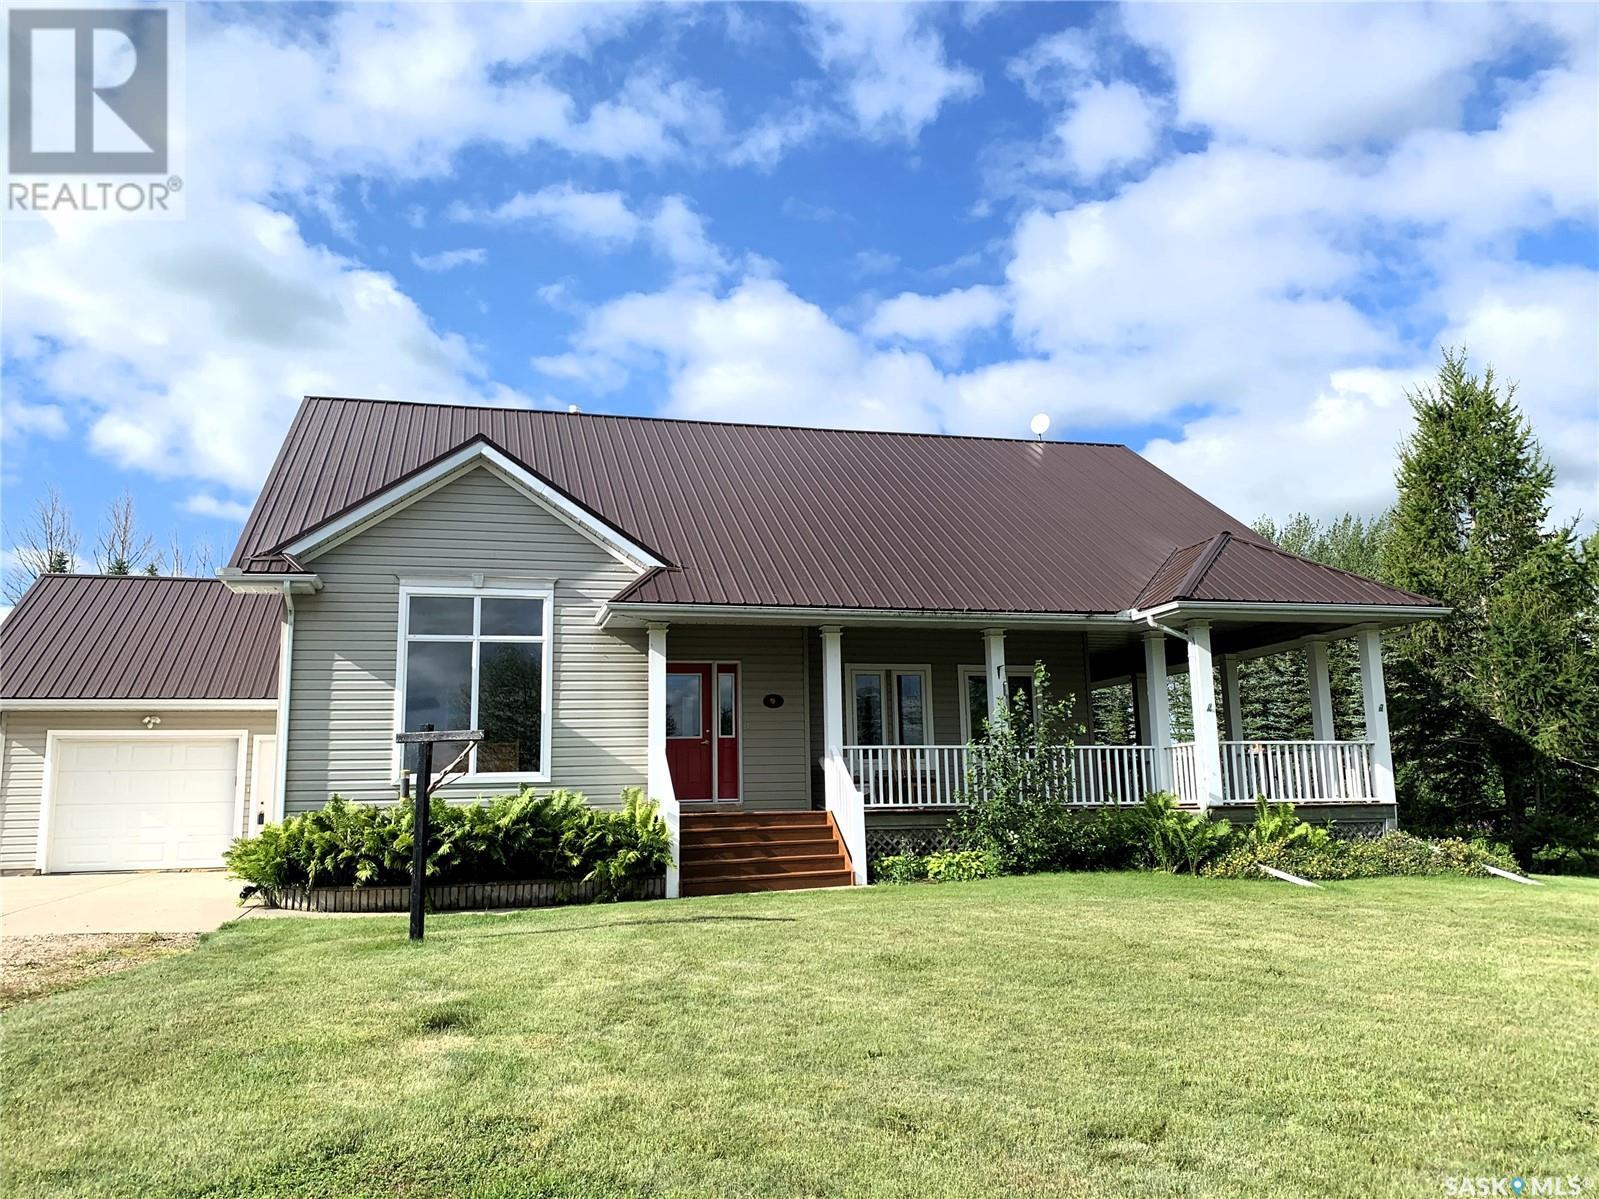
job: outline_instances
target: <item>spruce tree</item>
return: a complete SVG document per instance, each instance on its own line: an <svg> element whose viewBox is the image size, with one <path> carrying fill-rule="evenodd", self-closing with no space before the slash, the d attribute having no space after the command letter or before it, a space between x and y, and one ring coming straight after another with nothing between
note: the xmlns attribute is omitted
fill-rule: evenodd
<svg viewBox="0 0 1599 1199"><path fill-rule="evenodd" d="M1438 599L1454 610L1447 620L1423 623L1391 638L1390 708L1403 809L1414 823L1432 831L1487 832L1507 838L1525 865L1540 848L1564 843L1582 853L1594 837L1595 716L1599 714L1599 658L1595 647L1596 569L1571 527L1547 528L1554 474L1515 402L1515 386L1501 388L1491 369L1472 375L1463 350L1446 352L1435 384L1410 394L1416 428L1401 449L1392 529L1383 551L1384 574L1397 585Z"/></svg>

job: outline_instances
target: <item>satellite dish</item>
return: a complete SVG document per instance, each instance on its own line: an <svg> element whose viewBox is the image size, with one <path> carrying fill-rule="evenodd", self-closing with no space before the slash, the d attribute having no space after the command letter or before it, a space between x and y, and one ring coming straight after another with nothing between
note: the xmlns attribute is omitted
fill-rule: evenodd
<svg viewBox="0 0 1599 1199"><path fill-rule="evenodd" d="M1049 429L1051 422L1050 416L1046 413L1041 412L1032 417L1030 424L1031 432L1041 439Z"/></svg>
<svg viewBox="0 0 1599 1199"><path fill-rule="evenodd" d="M579 405L575 403L569 403L567 410L569 414L575 414L579 412Z"/></svg>

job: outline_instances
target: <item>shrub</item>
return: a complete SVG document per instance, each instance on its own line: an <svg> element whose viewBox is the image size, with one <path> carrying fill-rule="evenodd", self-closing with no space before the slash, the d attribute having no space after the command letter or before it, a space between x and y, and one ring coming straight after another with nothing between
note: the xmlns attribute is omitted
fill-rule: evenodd
<svg viewBox="0 0 1599 1199"><path fill-rule="evenodd" d="M425 869L430 883L484 882L541 879L595 881L603 899L619 895L630 881L661 874L669 859L669 837L652 804L635 787L624 792L621 812L605 812L588 807L580 793L559 788L541 796L528 789L483 803L456 805L436 796L430 802L431 843ZM234 842L224 857L230 874L258 887L399 885L409 882L414 826L412 804L353 804L335 795L323 809L291 817Z"/></svg>
<svg viewBox="0 0 1599 1199"><path fill-rule="evenodd" d="M1272 804L1260 795L1256 801L1256 812L1254 821L1244 834L1244 843L1259 847L1282 844L1303 846L1308 849L1324 849L1332 838L1327 829L1309 824L1298 817L1291 802Z"/></svg>
<svg viewBox="0 0 1599 1199"><path fill-rule="evenodd" d="M928 881L937 883L975 880L996 877L1005 873L1001 860L992 851L978 850L955 850L930 854L926 860L926 876Z"/></svg>
<svg viewBox="0 0 1599 1199"><path fill-rule="evenodd" d="M1147 797L1141 805L1130 812L1129 817L1138 834L1146 866L1171 873L1188 872L1197 874L1206 865L1225 851L1232 836L1231 824L1223 818L1213 820L1202 814L1179 810L1177 797L1169 793L1156 793Z"/></svg>
<svg viewBox="0 0 1599 1199"><path fill-rule="evenodd" d="M926 880L928 875L928 857L916 854L898 854L883 857L872 863L872 881L888 884L905 884Z"/></svg>
<svg viewBox="0 0 1599 1199"><path fill-rule="evenodd" d="M1486 876L1485 864L1515 871L1514 859L1501 847L1456 839L1428 840L1397 831L1372 839L1346 841L1329 838L1318 846L1285 840L1262 845L1244 841L1209 866L1204 873L1220 878L1261 878L1261 864L1309 879L1321 881L1382 877L1452 874Z"/></svg>
<svg viewBox="0 0 1599 1199"><path fill-rule="evenodd" d="M1073 814L1059 801L1070 788L1070 753L1062 757L1057 748L1070 745L1080 728L1072 723L1070 702L1051 699L1048 673L1040 663L1033 670L1033 704L1021 690L1013 694L1007 719L985 724L985 738L969 747L967 772L962 795L964 806L951 825L958 844L996 854L1006 873L1029 873L1058 867L1065 824Z"/></svg>

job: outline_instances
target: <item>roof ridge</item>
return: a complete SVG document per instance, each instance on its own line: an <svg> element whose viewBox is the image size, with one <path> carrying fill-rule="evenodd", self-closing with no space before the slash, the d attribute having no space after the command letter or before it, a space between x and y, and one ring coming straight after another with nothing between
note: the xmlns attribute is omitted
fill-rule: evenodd
<svg viewBox="0 0 1599 1199"><path fill-rule="evenodd" d="M1213 536L1207 544L1205 549L1194 562L1173 591L1173 599L1190 598L1194 590L1213 566L1220 555L1233 538L1232 532L1223 530Z"/></svg>
<svg viewBox="0 0 1599 1199"><path fill-rule="evenodd" d="M142 571L122 573L99 571L46 571L35 577L40 580L47 579L91 578L96 579L124 579L132 581L155 582L190 582L221 583L219 577L203 575L182 575L150 574Z"/></svg>
<svg viewBox="0 0 1599 1199"><path fill-rule="evenodd" d="M1069 439L1056 439L883 429L870 429L747 421L729 421L694 418L580 411L562 412L553 409L491 404L457 404L440 401L424 401L374 397L308 395L303 397L306 402L360 403L536 414L608 421L627 421L702 426L771 429L813 433L993 442L1009 444L1034 444L1122 449L1136 454L1125 442Z"/></svg>

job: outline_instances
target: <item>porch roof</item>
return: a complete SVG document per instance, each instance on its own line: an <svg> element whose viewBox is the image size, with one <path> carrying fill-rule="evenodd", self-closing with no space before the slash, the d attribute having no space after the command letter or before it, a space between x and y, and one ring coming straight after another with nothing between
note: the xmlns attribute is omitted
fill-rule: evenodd
<svg viewBox="0 0 1599 1199"><path fill-rule="evenodd" d="M1106 614L1129 610L1178 547L1204 547L1224 530L1231 545L1270 549L1253 531L1123 446L685 421L391 401L309 398L302 404L230 561L230 571L273 573L293 565L283 552L307 532L353 510L475 439L485 439L580 507L654 551L665 564L646 570L612 602L627 605L951 613ZM1417 603L1417 597L1376 599L1364 603ZM1282 577L1278 592L1291 593L1295 579ZM1326 586L1300 601L1319 602Z"/></svg>

